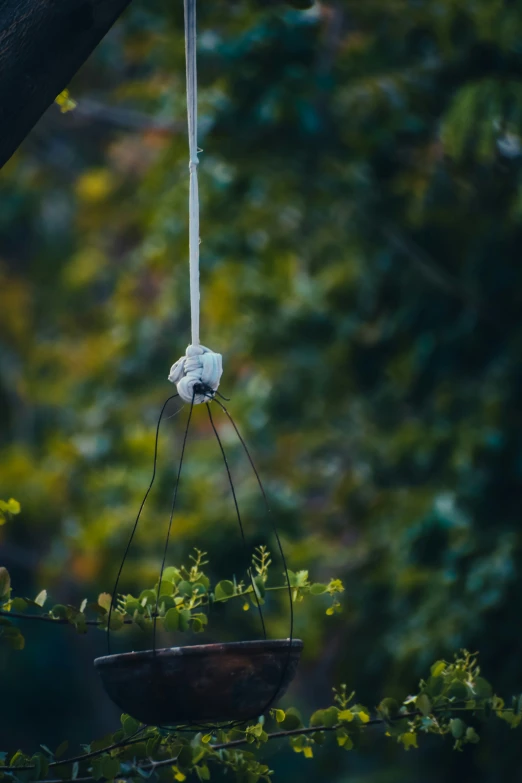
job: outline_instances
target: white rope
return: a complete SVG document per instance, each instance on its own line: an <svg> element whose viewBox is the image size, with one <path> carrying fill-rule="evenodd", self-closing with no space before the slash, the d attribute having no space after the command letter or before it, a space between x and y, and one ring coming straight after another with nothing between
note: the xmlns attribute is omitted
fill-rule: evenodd
<svg viewBox="0 0 522 783"><path fill-rule="evenodd" d="M199 325L200 314L199 247L200 242L199 231L198 155L197 136L197 74L196 51L196 0L184 0L188 132L190 161L189 160L190 181L189 204L189 258L190 280L191 335L192 343L187 348L185 356L180 358L171 368L168 379L177 385L178 393L184 401L197 404L207 401L212 398L219 385L222 369L222 356L200 345ZM203 393L198 393L199 388L204 389Z"/></svg>
<svg viewBox="0 0 522 783"><path fill-rule="evenodd" d="M197 72L196 49L196 0L184 0L185 20L186 76L188 133L190 161L189 230L190 286L191 312L192 344L199 345L199 311L200 301L199 278L199 214L198 167L199 163L197 141Z"/></svg>

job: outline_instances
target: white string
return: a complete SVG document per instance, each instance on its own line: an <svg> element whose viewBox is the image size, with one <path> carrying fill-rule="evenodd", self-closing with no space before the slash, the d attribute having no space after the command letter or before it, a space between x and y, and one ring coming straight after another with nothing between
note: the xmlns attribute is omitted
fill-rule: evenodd
<svg viewBox="0 0 522 783"><path fill-rule="evenodd" d="M189 226L190 303L191 309L191 345L187 346L186 354L173 364L168 377L171 382L176 384L181 399L192 404L207 402L212 398L219 385L222 372L222 356L200 344L199 324L200 313L199 248L200 239L199 234L198 154L197 139L197 76L196 53L196 0L184 0L186 65L188 134L190 159Z"/></svg>
<svg viewBox="0 0 522 783"><path fill-rule="evenodd" d="M196 0L184 0L186 68L187 108L189 151L190 155L189 233L190 287L192 345L200 345L199 327L200 290L199 285L199 245L200 241L199 228L198 158L197 135L197 72L196 49Z"/></svg>

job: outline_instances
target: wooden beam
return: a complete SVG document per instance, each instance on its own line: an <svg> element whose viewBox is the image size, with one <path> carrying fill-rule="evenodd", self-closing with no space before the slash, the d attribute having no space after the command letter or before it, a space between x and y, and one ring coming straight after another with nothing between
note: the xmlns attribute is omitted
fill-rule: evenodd
<svg viewBox="0 0 522 783"><path fill-rule="evenodd" d="M0 0L0 168L7 161L54 99L69 83L71 79L127 6L131 0Z"/></svg>

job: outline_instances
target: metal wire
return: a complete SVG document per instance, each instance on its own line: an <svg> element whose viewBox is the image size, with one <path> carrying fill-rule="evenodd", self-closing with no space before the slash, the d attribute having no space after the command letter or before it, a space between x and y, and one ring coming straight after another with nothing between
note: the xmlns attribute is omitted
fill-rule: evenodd
<svg viewBox="0 0 522 783"><path fill-rule="evenodd" d="M206 403L209 419L220 449L227 474L232 495L243 545L245 552L248 552L245 535L240 512L235 490L230 469L224 448L217 429L214 423L209 403ZM262 627L263 638L267 639L266 627L261 606L254 581L251 568L247 570L250 579Z"/></svg>
<svg viewBox="0 0 522 783"><path fill-rule="evenodd" d="M288 642L288 651L279 682L274 690L274 694L261 711L261 715L268 710L277 698L285 679L290 661L294 629L294 614L291 587L286 559L279 534L272 515L267 495L256 466L244 439L231 415L224 405L212 396L213 400L225 414L232 425L251 466L263 498L267 511L272 523L272 527L282 561L288 589L290 622ZM155 610L153 616L153 656L156 656L157 621L161 586L171 535L181 476L194 406L192 402L189 412L183 438L182 447L177 473L159 576ZM139 509L120 564L111 599L108 621L108 653L111 653L110 637L111 631L110 625L113 608L117 601L117 591L122 572L146 502L154 483L157 471L158 450L160 427L168 403L179 395L168 397L161 410L156 428L152 477ZM230 467L224 446L213 418L209 403L206 403L210 423L219 446L225 467L232 495L243 546L247 549L245 531ZM259 713L246 720L231 721L223 723L205 723L174 727L179 732L187 731L229 729L242 725L251 720L258 719ZM254 583L251 568L248 572L252 585L254 597L258 610L263 632L263 638L267 639L266 627L258 595ZM210 397L210 391L198 388L193 392L206 394ZM169 729L173 727L163 726L159 728Z"/></svg>
<svg viewBox="0 0 522 783"><path fill-rule="evenodd" d="M187 441L194 405L194 399L196 392L194 391L193 396L185 429L181 453L173 496L169 521L162 560L159 578L155 609L153 620L153 654L156 655L156 637L158 609L162 580L170 538L174 513L177 501L179 485L183 464L184 457Z"/></svg>
<svg viewBox="0 0 522 783"><path fill-rule="evenodd" d="M117 591L123 568L139 523L142 512L155 480L157 467L158 445L160 427L163 415L168 404L171 400L177 398L179 394L174 394L166 400L161 410L156 427L152 477L138 512L120 564L114 586L112 592L108 616L107 645L108 654L111 655L111 638L110 634L111 628L111 619L115 601L117 600Z"/></svg>

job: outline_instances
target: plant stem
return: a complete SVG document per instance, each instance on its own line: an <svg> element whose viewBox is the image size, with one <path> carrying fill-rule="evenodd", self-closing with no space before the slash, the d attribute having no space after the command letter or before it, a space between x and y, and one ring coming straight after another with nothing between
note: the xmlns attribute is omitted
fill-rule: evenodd
<svg viewBox="0 0 522 783"><path fill-rule="evenodd" d="M55 618L47 614L38 615L36 614L27 614L20 612L16 612L0 610L0 616L4 616L8 619L13 619L34 620L48 622L61 625L73 625L67 618ZM99 621L93 620L86 620L86 625L91 626L100 626L103 624ZM125 620L124 623L132 623L132 620Z"/></svg>
<svg viewBox="0 0 522 783"><path fill-rule="evenodd" d="M268 741L302 735L313 734L317 732L331 732L341 728L346 728L346 724L339 723L333 726L302 727L297 729L277 731L268 734ZM57 762L51 762L50 766L60 766L82 761L99 756L111 750L124 747L143 741L143 737L131 738L91 753ZM394 716L388 719L380 718L371 719L360 727L374 726L419 717L422 713L417 710ZM156 769L176 764L178 757L175 757L141 765L139 769L145 772L152 772ZM246 737L240 739L208 746L213 752L255 743L250 743ZM432 709L433 713L462 711L477 712L484 709L484 707L447 706ZM40 781L40 783L89 783L94 780L92 776L67 780L50 780ZM34 766L13 767L3 766L0 771L13 774L18 771L32 770ZM123 779L137 775L135 769L127 773L118 774L117 779ZM513 708L505 708L494 712L510 712ZM138 732L144 731L149 727L141 727ZM97 783L102 783L106 779L100 778Z"/></svg>
<svg viewBox="0 0 522 783"><path fill-rule="evenodd" d="M65 766L77 762L81 763L86 760L100 756L107 752L117 749L127 747L145 740L143 736L136 737L137 734L140 734L148 729L148 726L144 726L128 738L117 743L114 743L98 750L61 760L49 762L49 767ZM0 766L0 772L19 771L28 771L34 769L34 764L14 767L6 766Z"/></svg>

